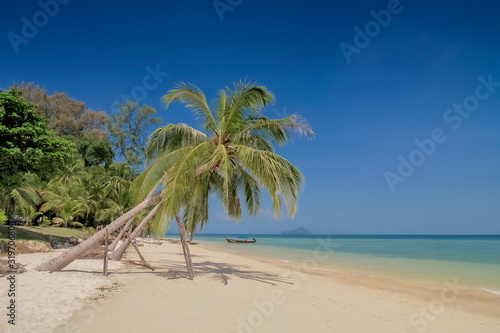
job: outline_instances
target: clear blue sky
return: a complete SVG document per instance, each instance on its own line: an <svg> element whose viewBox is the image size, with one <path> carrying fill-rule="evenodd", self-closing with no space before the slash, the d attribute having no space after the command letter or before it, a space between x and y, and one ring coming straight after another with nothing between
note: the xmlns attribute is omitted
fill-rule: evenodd
<svg viewBox="0 0 500 333"><path fill-rule="evenodd" d="M53 4L44 10L37 1L18 0L5 3L0 14L0 88L5 89L14 82L35 82L52 92L63 91L94 109L110 112L112 104L123 94L134 94L144 103L156 108L165 122L193 122L191 115L178 105L164 111L159 103L160 97L179 80L193 82L214 98L217 90L236 80L248 78L268 87L277 97L276 105L266 111L272 118L297 112L308 120L316 133L316 139L296 141L279 151L298 166L307 178L296 218L273 219L267 199L260 215L235 224L226 219L219 205L212 205L212 219L204 231L210 233L273 233L304 226L316 233L399 234L500 234L500 82L500 52L500 6L494 1L465 2L420 0L388 1L219 1L219 13L211 1L127 1L61 0L57 9ZM153 70L159 69L158 83L148 80L148 90L142 89L148 66ZM426 143L427 154L420 152L415 140ZM418 166L402 166L400 157ZM376 23L371 11L377 12L381 23ZM435 148L430 144L435 129Z"/></svg>

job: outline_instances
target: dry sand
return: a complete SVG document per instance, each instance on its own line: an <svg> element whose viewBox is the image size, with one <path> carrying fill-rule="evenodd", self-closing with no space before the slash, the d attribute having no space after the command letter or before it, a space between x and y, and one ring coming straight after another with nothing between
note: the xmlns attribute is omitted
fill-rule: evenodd
<svg viewBox="0 0 500 333"><path fill-rule="evenodd" d="M64 271L55 273L39 272L35 270L36 266L56 256L65 251L61 249L50 252L16 255L16 262L25 265L26 272L16 275L15 289L16 297L16 315L15 326L8 324L7 309L9 300L8 293L9 284L6 275L0 278L1 309L0 332L20 332L24 333L39 332L52 332L62 323L70 319L75 312L87 304L91 299L104 296L105 290L116 289L116 282L102 276L103 260L77 260L66 267ZM124 264L120 262L110 262L109 269L118 271Z"/></svg>
<svg viewBox="0 0 500 333"><path fill-rule="evenodd" d="M145 267L124 263L110 262L110 274L106 279L102 275L102 260L77 260L61 272L49 273L33 271L35 265L54 256L54 252L18 256L18 261L27 265L28 272L18 275L19 307L15 328L6 326L5 314L0 324L0 332L56 332L60 333L139 332L219 332L398 332L500 332L500 296L469 289L456 281L436 285L416 281L381 278L343 270L333 272L303 268L301 264L269 259L245 257L202 245L191 246L196 275L195 281L188 281L180 245L165 243L161 245L147 244L139 248L150 264L157 269L153 272ZM139 260L134 250L128 249L127 259ZM6 284L2 281L0 285L3 301Z"/></svg>

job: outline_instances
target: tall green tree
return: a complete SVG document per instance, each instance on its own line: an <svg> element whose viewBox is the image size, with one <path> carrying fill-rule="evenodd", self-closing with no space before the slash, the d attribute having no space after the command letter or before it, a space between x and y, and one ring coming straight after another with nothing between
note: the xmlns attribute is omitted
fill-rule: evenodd
<svg viewBox="0 0 500 333"><path fill-rule="evenodd" d="M49 120L48 128L55 131L62 136L70 135L76 137L82 137L107 141L108 137L106 130L106 124L108 117L104 111L94 111L86 107L85 103L72 98L63 92L59 92L49 95L46 90L31 82L27 83L23 83L19 84L15 83L12 88L21 91L23 98L28 102L37 105L36 112L44 118Z"/></svg>
<svg viewBox="0 0 500 333"><path fill-rule="evenodd" d="M69 164L70 164L76 152L75 146L71 141L58 136L47 128L48 121L44 119L35 112L36 106L23 100L20 91L11 90L7 92L0 91L0 172L1 176L0 186L12 186L19 181L19 175L28 172L35 173L43 179L47 179Z"/></svg>
<svg viewBox="0 0 500 333"><path fill-rule="evenodd" d="M263 115L263 109L273 101L274 97L267 88L250 83L240 82L231 87L220 91L214 109L211 109L203 92L193 85L182 83L162 98L166 107L176 101L182 103L195 114L197 118L202 120L203 132L185 124L170 124L155 131L150 138L147 150L148 160L153 162L134 182L132 189L136 199L141 200L166 173L164 183L165 195L154 223L159 234L163 234L173 217L178 223L182 238L185 238L184 225L191 234L199 224L200 227L208 221L208 198L210 193L216 193L220 198L229 216L238 221L242 217L241 196L250 214L255 216L260 210L260 187L266 188L271 198L275 214L280 216L284 202L290 216L296 213L299 192L303 183L303 176L293 164L283 157L275 153L273 144L283 145L295 135L314 136L310 126L296 114L282 119L271 119ZM183 212L183 223L180 223L179 214ZM185 256L188 251L187 242L183 240L186 248Z"/></svg>
<svg viewBox="0 0 500 333"><path fill-rule="evenodd" d="M84 137L67 137L75 143L76 147L82 158L86 167L94 166L99 165L103 165L107 166L111 164L115 156L115 153L111 144L109 140L95 139Z"/></svg>
<svg viewBox="0 0 500 333"><path fill-rule="evenodd" d="M136 102L128 101L124 104L118 104L119 111L112 114L108 122L108 129L111 136L111 142L118 153L132 166L138 166L144 164L144 152L150 125L157 125L161 123L161 118L153 117L157 110L146 105L141 106Z"/></svg>

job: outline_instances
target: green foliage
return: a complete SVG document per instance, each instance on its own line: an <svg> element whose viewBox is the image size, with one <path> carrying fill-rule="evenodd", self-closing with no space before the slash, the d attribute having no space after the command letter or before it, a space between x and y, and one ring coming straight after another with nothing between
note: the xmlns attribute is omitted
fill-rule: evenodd
<svg viewBox="0 0 500 333"><path fill-rule="evenodd" d="M43 185L43 183L37 175L29 173L22 175L20 175L16 184L10 187L4 187L0 188L0 208L5 210L8 216L18 215L24 218L32 219L38 216L37 211L37 206L41 204L40 190Z"/></svg>
<svg viewBox="0 0 500 333"><path fill-rule="evenodd" d="M99 165L103 164L107 166L111 164L115 156L111 143L107 140L94 139L83 137L80 138L76 137L70 137L72 141L76 144L76 148L82 157L86 167Z"/></svg>
<svg viewBox="0 0 500 333"><path fill-rule="evenodd" d="M146 144L148 128L151 124L161 124L161 118L153 117L157 110L146 105L139 107L138 102L128 101L124 104L118 104L120 111L112 114L108 122L108 129L111 136L111 142L119 155L123 156L130 166L137 166L143 164L144 160L144 148Z"/></svg>
<svg viewBox="0 0 500 333"><path fill-rule="evenodd" d="M106 133L102 131L104 123L90 115L96 114L86 110L83 103L71 99L61 92L51 96L37 86L22 84L23 95L39 105L37 114L35 105L24 101L19 91L0 92L0 173L0 209L4 209L8 215L19 215L30 224L45 226L56 223L62 226L83 227L108 223L130 209L129 187L136 174L128 163L113 163L114 151ZM65 135L64 139L51 130L47 130L48 126ZM147 110L143 113L152 113Z"/></svg>
<svg viewBox="0 0 500 333"><path fill-rule="evenodd" d="M69 227L72 228L85 228L85 227L82 223L78 222L71 222L70 224L69 222Z"/></svg>
<svg viewBox="0 0 500 333"><path fill-rule="evenodd" d="M103 111L97 112L87 108L86 104L69 97L65 92L57 92L53 95L49 95L46 90L33 83L23 83L21 84L14 84L13 89L21 91L24 100L37 106L36 112L45 119L49 120L48 128L55 131L62 136L69 135L77 137L83 137L95 139L102 141L107 141L106 124L108 117Z"/></svg>
<svg viewBox="0 0 500 333"><path fill-rule="evenodd" d="M42 195L42 203L37 210L45 215L60 218L57 223L66 226L71 226L73 222L79 222L89 226L110 222L130 209L129 188L132 180L135 175L126 163L113 163L107 168L100 166L85 168L81 165L76 165L65 174L52 180L46 185Z"/></svg>
<svg viewBox="0 0 500 333"><path fill-rule="evenodd" d="M47 227L51 225L51 220L46 216L42 216L42 220L41 221L40 226L45 227Z"/></svg>
<svg viewBox="0 0 500 333"><path fill-rule="evenodd" d="M7 215L6 215L4 210L0 209L0 226L4 225L8 219Z"/></svg>
<svg viewBox="0 0 500 333"><path fill-rule="evenodd" d="M297 210L298 195L303 183L303 176L294 165L274 152L273 143L280 145L285 144L295 135L313 137L314 134L309 125L296 114L282 119L271 119L263 115L263 109L273 102L274 97L265 87L245 82L238 82L233 87L220 91L214 110L210 108L202 91L193 85L182 83L162 98L166 108L173 102L179 102L187 106L203 124L204 133L185 124L170 124L158 129L150 136L146 152L147 160L153 163L133 182L132 189L134 201L139 202L161 181L165 192L159 212L156 216L150 229L160 234L164 232L172 218L181 212L188 232L193 233L198 225L202 227L208 220L208 200L210 192L216 194L221 200L229 216L238 221L242 217L241 199L242 197L251 215L257 214L260 210L260 187L266 188L272 200L275 214L279 217L284 202L291 217Z"/></svg>
<svg viewBox="0 0 500 333"><path fill-rule="evenodd" d="M0 189L0 208L4 209L11 215L18 215L27 219L28 224L33 224L45 225L53 223L57 223L63 226L70 226L75 221L87 226L107 223L121 215L130 209L129 188L135 174L126 163L112 163L107 169L103 166L96 166L84 168L82 161L48 182L41 181L35 174L25 174L20 184L12 189Z"/></svg>
<svg viewBox="0 0 500 333"><path fill-rule="evenodd" d="M52 224L54 224L65 225L66 223L64 219L58 217L54 217L53 219L52 217Z"/></svg>
<svg viewBox="0 0 500 333"><path fill-rule="evenodd" d="M0 186L7 187L16 184L19 180L19 173L33 172L45 180L67 164L75 153L75 146L71 141L58 137L54 132L47 130L47 121L41 118L34 110L35 106L23 100L19 91L13 90L7 92L0 92L0 172L3 176L0 182Z"/></svg>

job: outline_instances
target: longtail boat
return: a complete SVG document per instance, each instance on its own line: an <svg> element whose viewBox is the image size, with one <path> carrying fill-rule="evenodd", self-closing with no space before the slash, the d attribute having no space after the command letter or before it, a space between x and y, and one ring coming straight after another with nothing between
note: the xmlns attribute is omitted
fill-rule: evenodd
<svg viewBox="0 0 500 333"><path fill-rule="evenodd" d="M242 237L239 237L242 239L235 239L227 238L225 235L224 237L228 243L256 243L256 239L254 238L250 239L246 239Z"/></svg>

